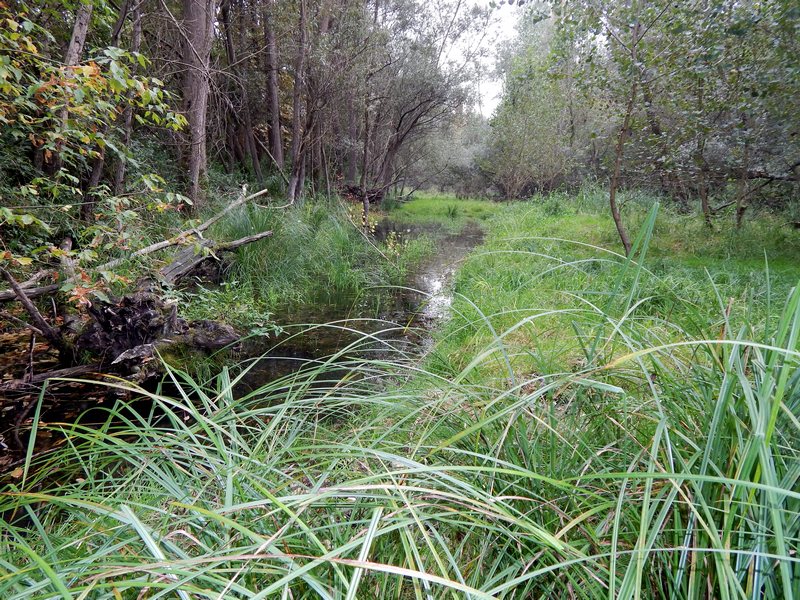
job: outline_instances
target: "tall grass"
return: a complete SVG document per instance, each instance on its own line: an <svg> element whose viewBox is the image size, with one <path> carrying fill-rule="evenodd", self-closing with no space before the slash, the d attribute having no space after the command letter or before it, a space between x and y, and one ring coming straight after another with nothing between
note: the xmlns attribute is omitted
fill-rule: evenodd
<svg viewBox="0 0 800 600"><path fill-rule="evenodd" d="M657 215L652 211L645 217L632 260L594 248L605 291L570 289L576 304L533 307L515 321L484 314L476 297L468 320L492 333L452 372L422 367L401 353L373 355L351 345L327 361L310 361L305 369L237 398L232 389L247 368L223 370L210 385L202 385L181 372L169 371L164 393L138 392L153 403L149 413L118 403L103 426L38 424L65 432L68 443L53 452L30 458L26 478L1 495L0 598L471 598L792 598L799 595L800 478L800 289L772 297L763 320L733 320L724 300L713 326L685 328L681 323L694 307L663 314L646 310L651 276L645 267ZM581 356L569 362L539 361L540 372L521 365L518 333L533 323L557 318L570 325L557 332ZM562 269L579 269L581 257Z"/></svg>
<svg viewBox="0 0 800 600"><path fill-rule="evenodd" d="M266 230L273 230L272 237L240 248L225 273L226 285L211 290L204 288L183 296L189 301L187 316L194 318L218 318L221 314L241 324L258 326L268 313L314 313L315 309L327 318L345 312L358 302L366 308L381 302L379 288L401 284L409 271L431 250L431 243L422 237L388 249L380 243L369 243L361 235L356 224L351 223L343 206L333 199L318 198L302 205L279 211L254 207L238 210L218 225L213 234L222 239L235 239Z"/></svg>

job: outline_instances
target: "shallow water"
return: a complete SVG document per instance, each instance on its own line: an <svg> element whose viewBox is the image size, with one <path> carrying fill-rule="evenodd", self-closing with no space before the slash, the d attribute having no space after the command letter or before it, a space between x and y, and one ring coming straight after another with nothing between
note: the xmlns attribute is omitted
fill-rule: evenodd
<svg viewBox="0 0 800 600"><path fill-rule="evenodd" d="M341 309L319 310L313 313L278 315L275 321L284 328L285 334L274 339L251 340L243 346L242 358L251 358L255 363L242 381L242 391L251 390L317 361L340 353L343 360L354 356L414 360L431 348L433 329L448 315L452 300L451 284L456 270L469 251L483 241L483 232L477 224L470 222L458 233L446 233L437 225L406 225L385 219L378 224L375 235L378 240L385 239L392 231L404 238L428 234L435 238L436 252L422 262L411 275L406 286L395 289L377 315L371 316L362 313L358 306L346 311ZM318 323L310 327L302 323ZM370 334L372 338L366 339L364 334Z"/></svg>

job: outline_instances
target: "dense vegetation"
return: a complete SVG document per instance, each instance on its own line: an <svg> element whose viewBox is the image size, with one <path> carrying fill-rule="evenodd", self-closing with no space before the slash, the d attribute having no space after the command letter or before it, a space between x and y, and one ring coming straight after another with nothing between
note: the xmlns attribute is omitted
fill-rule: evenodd
<svg viewBox="0 0 800 600"><path fill-rule="evenodd" d="M16 488L29 491L4 496L4 510L16 520L6 531L6 550L27 558L5 565L4 596L89 594L170 593L199 597L260 597L283 593L298 597L581 597L792 597L797 594L798 435L800 299L796 290L798 235L765 219L740 234L720 234L697 242L709 256L707 272L673 232L678 224L703 228L702 222L637 205L625 216L642 224L633 261L597 245L614 240L615 228L602 208L604 193L589 191L566 206L566 197L536 199L496 213L485 245L460 270L453 317L422 369L403 354L353 361L355 347L243 396L234 395L233 387L251 366L227 369L206 384L171 370L167 378L181 393L146 392L155 409L144 415L125 402L109 408L105 426L66 425L70 445L25 462ZM768 271L751 247L760 244L776 254ZM428 199L402 208L421 219ZM543 235L553 230L574 233L578 243ZM468 211L471 204L449 199L448 205Z"/></svg>
<svg viewBox="0 0 800 600"><path fill-rule="evenodd" d="M0 278L8 283L0 298L0 598L261 599L617 598L800 599L800 106L800 10L790 1L688 3L588 0L525 4L515 38L495 56L504 94L490 119L475 111L471 89L490 49L488 26L500 9L447 0L142 0L0 0Z"/></svg>

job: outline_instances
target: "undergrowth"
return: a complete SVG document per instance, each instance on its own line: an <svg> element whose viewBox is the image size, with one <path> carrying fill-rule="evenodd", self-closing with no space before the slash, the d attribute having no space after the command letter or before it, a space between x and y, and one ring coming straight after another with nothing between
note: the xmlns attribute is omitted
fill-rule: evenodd
<svg viewBox="0 0 800 600"><path fill-rule="evenodd" d="M69 443L47 454L29 455L0 501L0 596L4 598L138 597L223 598L566 598L792 598L800 595L798 545L800 541L800 288L765 276L763 290L727 301L725 286L691 275L692 289L707 295L686 298L684 281L661 283L668 304L653 303L654 288L664 277L648 271L649 256L668 243L658 239L655 207L643 216L632 260L599 247L538 236L502 241L521 218L542 219L539 206L522 204L493 224L488 246L463 268L455 307L462 312L442 334L452 357L425 369L400 351L362 352L356 344L246 395L232 391L252 363L223 371L207 386L171 369L163 391L137 393L152 399L153 411L143 415L122 402L110 408L103 427L36 423L33 428L62 431ZM518 361L527 352L534 357L547 334L557 339L546 360ZM519 287L519 303L499 308L509 287ZM452 339L472 327L457 357ZM539 335L519 334L539 322L549 323ZM515 281L508 278L529 265L533 272ZM556 360L557 344L566 344L565 360ZM390 335L360 341L372 348Z"/></svg>
<svg viewBox="0 0 800 600"><path fill-rule="evenodd" d="M380 304L386 286L402 285L410 269L432 250L427 238L392 240L390 244L366 240L339 201L318 198L287 209L275 210L259 207L244 208L233 213L213 229L212 235L222 239L236 239L261 231L272 230L272 237L239 248L232 260L226 260L221 286L202 285L179 294L186 302L184 313L191 318L222 318L234 324L250 327L262 327L275 312L284 315L300 312L331 318L345 313L356 305L365 312Z"/></svg>

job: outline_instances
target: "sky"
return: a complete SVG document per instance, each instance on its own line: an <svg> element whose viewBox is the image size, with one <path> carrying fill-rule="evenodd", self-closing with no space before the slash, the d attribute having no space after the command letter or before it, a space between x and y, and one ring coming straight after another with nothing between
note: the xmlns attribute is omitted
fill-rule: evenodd
<svg viewBox="0 0 800 600"><path fill-rule="evenodd" d="M494 9L494 22L486 39L494 41L489 42L492 46L487 63L488 71L483 80L479 82L478 92L480 97L480 111L485 117L490 117L499 103L502 93L502 80L492 77L496 58L495 50L514 37L516 24L522 9L515 4L511 5L505 3ZM490 5L489 0L481 0L481 4Z"/></svg>

